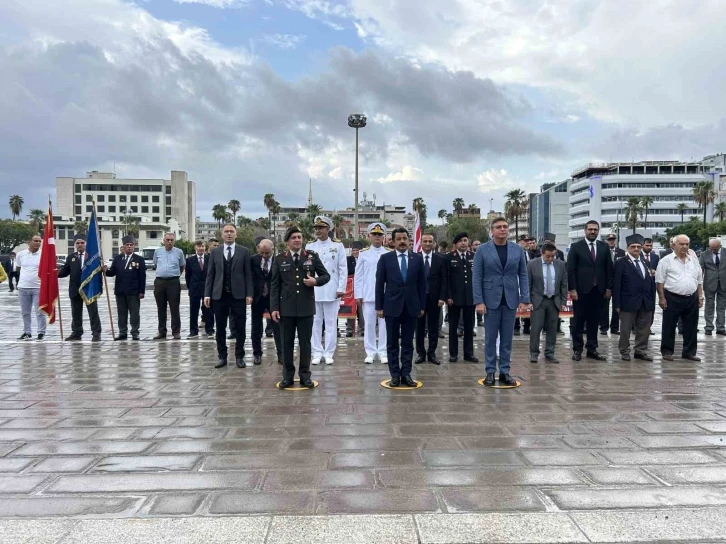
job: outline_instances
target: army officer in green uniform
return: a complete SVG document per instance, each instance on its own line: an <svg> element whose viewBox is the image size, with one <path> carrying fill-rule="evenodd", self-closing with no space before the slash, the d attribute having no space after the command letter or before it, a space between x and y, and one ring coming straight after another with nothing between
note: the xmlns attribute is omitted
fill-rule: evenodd
<svg viewBox="0 0 726 544"><path fill-rule="evenodd" d="M277 256L273 262L270 297L270 307L272 319L281 323L282 346L284 363L282 380L279 385L281 389L293 386L295 370L293 357L295 334L297 330L300 353L299 375L301 387L313 388L310 371L311 355L311 341L315 301L314 287L324 285L329 282L330 277L319 257L314 251L302 249L303 239L301 231L296 227L291 227L286 232L284 238L288 248L284 253Z"/></svg>

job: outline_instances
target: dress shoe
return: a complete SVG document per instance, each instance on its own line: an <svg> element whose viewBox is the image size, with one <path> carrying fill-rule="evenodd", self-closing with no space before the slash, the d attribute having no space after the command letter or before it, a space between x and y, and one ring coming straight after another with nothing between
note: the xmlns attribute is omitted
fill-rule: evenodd
<svg viewBox="0 0 726 544"><path fill-rule="evenodd" d="M449 362L452 363L453 363L457 362L458 358L457 356L450 356L449 358Z"/></svg>
<svg viewBox="0 0 726 544"><path fill-rule="evenodd" d="M558 335L564 335L565 333L561 329L557 329L557 331L556 331Z"/></svg>
<svg viewBox="0 0 726 544"><path fill-rule="evenodd" d="M100 342L101 340L101 339L100 335L95 335L93 336L92 337L92 342Z"/></svg>
<svg viewBox="0 0 726 544"><path fill-rule="evenodd" d="M611 330L610 333L614 335L620 335L620 331L618 330Z"/></svg>
<svg viewBox="0 0 726 544"><path fill-rule="evenodd" d="M475 331L474 329L472 333L475 338L477 335L476 329Z"/></svg>
<svg viewBox="0 0 726 544"><path fill-rule="evenodd" d="M368 356L364 359L364 363L367 364L372 364L374 361L374 357L372 356Z"/></svg>
<svg viewBox="0 0 726 544"><path fill-rule="evenodd" d="M712 336L713 332L712 334L712 331L705 331L705 335Z"/></svg>
<svg viewBox="0 0 726 544"><path fill-rule="evenodd" d="M436 365L441 365L441 363L437 356L436 355L432 355L428 357L429 362Z"/></svg>
<svg viewBox="0 0 726 544"><path fill-rule="evenodd" d="M513 386L517 385L517 384L516 380L511 377L511 375L504 373L500 372L499 379L499 384L502 385L509 386Z"/></svg>
<svg viewBox="0 0 726 544"><path fill-rule="evenodd" d="M653 359L650 355L642 353L635 353L633 358L648 361L653 361Z"/></svg>
<svg viewBox="0 0 726 544"><path fill-rule="evenodd" d="M606 331L601 330L600 333L601 336L608 336L608 332L605 330Z"/></svg>
<svg viewBox="0 0 726 544"><path fill-rule="evenodd" d="M261 363L261 356L257 355L258 356L254 356L253 364L256 365L260 365Z"/></svg>
<svg viewBox="0 0 726 544"><path fill-rule="evenodd" d="M420 364L424 363L426 359L425 356L421 355L418 355L414 362L416 364Z"/></svg>
<svg viewBox="0 0 726 544"><path fill-rule="evenodd" d="M655 333L651 328L649 331L650 336L651 335L655 335Z"/></svg>
<svg viewBox="0 0 726 544"><path fill-rule="evenodd" d="M550 364L559 364L559 360L555 358L546 358L545 361Z"/></svg>
<svg viewBox="0 0 726 544"><path fill-rule="evenodd" d="M513 333L514 336L520 336L521 334L520 330L516 329L515 329Z"/></svg>
<svg viewBox="0 0 726 544"><path fill-rule="evenodd" d="M190 339L195 338L199 336L199 334L197 333L192 333L194 334L190 334L185 338Z"/></svg>
<svg viewBox="0 0 726 544"><path fill-rule="evenodd" d="M235 335L231 334L230 333L227 337L228 340L231 340L235 339Z"/></svg>
<svg viewBox="0 0 726 544"><path fill-rule="evenodd" d="M277 360L278 364L282 365L283 363L283 359L281 355L278 355Z"/></svg>
<svg viewBox="0 0 726 544"><path fill-rule="evenodd" d="M726 336L726 331L716 331L716 335L722 336Z"/></svg>
<svg viewBox="0 0 726 544"><path fill-rule="evenodd" d="M401 384L401 380L399 377L395 377L390 379L389 386L392 387L399 387Z"/></svg>
<svg viewBox="0 0 726 544"><path fill-rule="evenodd" d="M463 337L464 333L463 329L457 329L457 336L459 337Z"/></svg>
<svg viewBox="0 0 726 544"><path fill-rule="evenodd" d="M523 331L522 331L524 335L530 335L530 329L523 329Z"/></svg>
<svg viewBox="0 0 726 544"><path fill-rule="evenodd" d="M353 332L349 331L350 332L346 332L346 338L350 338L353 337Z"/></svg>
<svg viewBox="0 0 726 544"><path fill-rule="evenodd" d="M673 355L669 355L663 354L662 357L663 360L666 361L674 361L674 357Z"/></svg>
<svg viewBox="0 0 726 544"><path fill-rule="evenodd" d="M621 360L625 361L629 361L631 360L631 356L630 355L626 353L627 354L621 354Z"/></svg>
<svg viewBox="0 0 726 544"><path fill-rule="evenodd" d="M311 363L313 365L319 365L321 361L321 357L314 357L316 358L312 358Z"/></svg>
<svg viewBox="0 0 726 544"><path fill-rule="evenodd" d="M574 352L572 359L574 361L581 361L582 357L581 352Z"/></svg>
<svg viewBox="0 0 726 544"><path fill-rule="evenodd" d="M127 335L119 335L113 339L115 340L113 341L118 341L127 340Z"/></svg>
<svg viewBox="0 0 726 544"><path fill-rule="evenodd" d="M65 341L81 341L82 337L81 336L72 334L72 335L69 336L65 338ZM31 338L31 335L27 334L29 335L23 335L27 338Z"/></svg>
<svg viewBox="0 0 726 544"><path fill-rule="evenodd" d="M281 389L285 389L294 386L294 381L285 379L279 383L278 387Z"/></svg>
<svg viewBox="0 0 726 544"><path fill-rule="evenodd" d="M412 379L410 375L406 376L401 377L401 384L408 387L417 387L417 383Z"/></svg>
<svg viewBox="0 0 726 544"><path fill-rule="evenodd" d="M265 335L267 338L271 338L275 335L272 333L265 333Z"/></svg>
<svg viewBox="0 0 726 544"><path fill-rule="evenodd" d="M438 336L439 334L439 338L445 338L445 335L443 331L439 331Z"/></svg>
<svg viewBox="0 0 726 544"><path fill-rule="evenodd" d="M153 337L153 340L157 340L166 339L167 336L166 333L160 333Z"/></svg>
<svg viewBox="0 0 726 544"><path fill-rule="evenodd" d="M208 338L214 337L215 335L215 331L213 330L209 330L211 331L206 331L206 333L205 333Z"/></svg>
<svg viewBox="0 0 726 544"><path fill-rule="evenodd" d="M237 358L236 361L236 366L239 368L246 368L246 364L244 360L244 358Z"/></svg>
<svg viewBox="0 0 726 544"><path fill-rule="evenodd" d="M700 362L701 360L701 358L697 356L693 355L689 356L687 356L681 357L685 360L693 361L696 362Z"/></svg>
<svg viewBox="0 0 726 544"><path fill-rule="evenodd" d="M587 352L586 354L586 358L600 361L604 361L608 359L604 356L595 351L596 352Z"/></svg>
<svg viewBox="0 0 726 544"><path fill-rule="evenodd" d="M179 340L181 339L181 335L178 333L174 334L172 336L174 340Z"/></svg>
<svg viewBox="0 0 726 544"><path fill-rule="evenodd" d="M215 369L226 367L228 363L227 360L228 359L219 359L217 364L215 365Z"/></svg>
<svg viewBox="0 0 726 544"><path fill-rule="evenodd" d="M532 355L531 357L530 355L530 362L533 363L537 363L538 361L538 356L536 356Z"/></svg>
<svg viewBox="0 0 726 544"><path fill-rule="evenodd" d="M139 335L132 335L132 340L135 341L139 341Z"/></svg>
<svg viewBox="0 0 726 544"><path fill-rule="evenodd" d="M470 362L473 363L478 363L479 361L480 360L476 357L472 355L468 355L470 356L464 356L464 361Z"/></svg>
<svg viewBox="0 0 726 544"><path fill-rule="evenodd" d="M495 374L492 372L486 373L486 377L484 383L487 386L493 386L495 382Z"/></svg>
<svg viewBox="0 0 726 544"><path fill-rule="evenodd" d="M300 381L300 387L311 388L309 389L314 388L314 384L311 378L301 378Z"/></svg>
<svg viewBox="0 0 726 544"><path fill-rule="evenodd" d="M683 335L683 331L679 329L677 332L678 335Z"/></svg>

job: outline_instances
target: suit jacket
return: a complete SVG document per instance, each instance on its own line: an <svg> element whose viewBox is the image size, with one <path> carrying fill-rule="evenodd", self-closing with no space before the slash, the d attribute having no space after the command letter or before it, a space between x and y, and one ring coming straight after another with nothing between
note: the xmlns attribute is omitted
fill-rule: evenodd
<svg viewBox="0 0 726 544"><path fill-rule="evenodd" d="M348 276L355 275L356 259L352 256L347 256L347 265L348 271L347 269Z"/></svg>
<svg viewBox="0 0 726 544"><path fill-rule="evenodd" d="M327 284L330 280L330 276L316 252L310 250L300 249L299 265L295 267L293 255L289 250L275 257L272 267L272 272L270 296L270 311L279 311L282 317L307 317L315 315L315 287L307 287L302 280L309 275L316 278L318 287Z"/></svg>
<svg viewBox="0 0 726 544"><path fill-rule="evenodd" d="M80 296L79 290L81 286L81 260L78 256L78 254L75 250L74 252L69 253L63 266L59 270L58 277L60 278L69 276L69 298L81 297ZM103 292L103 282L101 285L101 292Z"/></svg>
<svg viewBox="0 0 726 544"><path fill-rule="evenodd" d="M236 244L231 265L231 281L232 295L234 299L243 299L253 296L253 284L249 251L246 247ZM222 244L211 252L207 268L207 275L205 285L204 296L209 297L213 300L220 300L223 294L224 270L224 262L225 258L224 251L226 245Z"/></svg>
<svg viewBox="0 0 726 544"><path fill-rule="evenodd" d="M527 270L531 301L535 310L540 307L544 299L545 278L543 272L542 258L540 257L530 261L527 266ZM565 262L555 259L553 261L555 278L554 279L554 301L558 309L567 303L567 272Z"/></svg>
<svg viewBox="0 0 726 544"><path fill-rule="evenodd" d="M133 296L141 294L145 294L146 272L145 258L133 253L127 266L124 253L114 256L111 267L107 270L106 275L109 277L116 277L114 288L114 294L122 296Z"/></svg>
<svg viewBox="0 0 726 544"><path fill-rule="evenodd" d="M655 279L645 267L645 278L638 272L628 256L617 259L614 269L614 283L612 301L613 309L619 309L623 312L635 312L644 307L648 311L655 311Z"/></svg>
<svg viewBox="0 0 726 544"><path fill-rule="evenodd" d="M268 264L269 267L267 276L264 275L262 268L263 259L261 255L257 254L250 258L253 280L254 297L254 302L258 302L262 299L265 285L267 285L268 298L270 293L272 276L272 269L275 257L270 257Z"/></svg>
<svg viewBox="0 0 726 544"><path fill-rule="evenodd" d="M512 242L507 242L507 257L504 269L493 241L489 241L478 248L474 259L473 282L473 292L474 304L484 303L488 309L496 310L501 304L503 294L506 295L507 306L511 309L516 309L519 303L529 304L530 296L526 262L523 248Z"/></svg>
<svg viewBox="0 0 726 544"><path fill-rule="evenodd" d="M196 297L200 298L204 297L209 260L210 255L206 253L202 255L204 266L203 270L200 268L198 256L196 254L187 258L184 273L189 297Z"/></svg>
<svg viewBox="0 0 726 544"><path fill-rule="evenodd" d="M448 259L435 251L430 254L430 270L427 279L427 293L429 300L438 305L438 300L445 301L448 299L448 290L449 286L448 277ZM424 272L425 270L425 254L421 252L422 261L424 261Z"/></svg>
<svg viewBox="0 0 726 544"><path fill-rule="evenodd" d="M712 251L709 249L702 252L699 261L701 267L703 272L703 290L709 292L726 291L726 248L721 248L719 254L720 262L718 268L714 263Z"/></svg>
<svg viewBox="0 0 726 544"><path fill-rule="evenodd" d="M457 250L448 254L444 257L447 269L447 299L452 299L455 306L470 306L474 305L473 285L473 277L474 253L467 251L462 262Z"/></svg>
<svg viewBox="0 0 726 544"><path fill-rule="evenodd" d="M595 287L602 295L607 290L612 290L614 265L611 256L609 248L606 243L598 240L595 244L596 250L596 258L594 264L591 257L589 243L584 239L572 244L570 250L567 261L568 281L568 290L575 290L580 294L587 294ZM597 278L597 285L593 287L593 277Z"/></svg>
<svg viewBox="0 0 726 544"><path fill-rule="evenodd" d="M376 276L375 299L375 307L377 311L382 310L385 317L401 317L405 306L409 317L419 317L421 310L425 309L427 285L422 255L408 250L407 271L405 282L401 273L398 256L399 251L395 250L382 255L378 262Z"/></svg>
<svg viewBox="0 0 726 544"><path fill-rule="evenodd" d="M645 254L644 252L641 252L640 257L643 262L650 268L648 269L655 271L659 262L660 258L656 252L651 250L649 256L650 262L646 261Z"/></svg>
<svg viewBox="0 0 726 544"><path fill-rule="evenodd" d="M563 251L557 248L555 256L556 259L564 262L565 261L565 257Z"/></svg>
<svg viewBox="0 0 726 544"><path fill-rule="evenodd" d="M611 261L612 259L613 263L618 259L622 257L626 256L626 252L622 249L618 247L617 247L615 248L614 249L614 260L611 255ZM608 250L610 251L610 249L608 246Z"/></svg>
<svg viewBox="0 0 726 544"><path fill-rule="evenodd" d="M7 277L14 277L19 276L19 272L17 269L18 265L16 260L15 265L16 269L15 272L11 272L11 266L10 259L9 259L5 261L3 261L2 265L7 275Z"/></svg>

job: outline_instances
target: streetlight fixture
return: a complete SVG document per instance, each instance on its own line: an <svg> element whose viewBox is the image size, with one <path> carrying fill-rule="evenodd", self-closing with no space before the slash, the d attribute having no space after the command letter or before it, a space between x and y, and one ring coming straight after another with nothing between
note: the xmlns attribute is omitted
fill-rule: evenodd
<svg viewBox="0 0 726 544"><path fill-rule="evenodd" d="M359 129L365 127L367 122L367 117L362 114L351 114L348 118L348 126L355 129L356 133L355 154L355 184L354 193L355 197L354 218L354 227L355 239L360 238L359 228L358 205L359 200L358 197L358 165Z"/></svg>

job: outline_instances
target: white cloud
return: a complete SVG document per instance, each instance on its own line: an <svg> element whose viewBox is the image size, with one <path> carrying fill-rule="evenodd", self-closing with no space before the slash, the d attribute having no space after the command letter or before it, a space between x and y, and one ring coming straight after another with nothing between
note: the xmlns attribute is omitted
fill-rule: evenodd
<svg viewBox="0 0 726 544"><path fill-rule="evenodd" d="M224 8L239 7L247 4L250 0L172 0L175 2L181 4L202 4L207 5L218 8Z"/></svg>
<svg viewBox="0 0 726 544"><path fill-rule="evenodd" d="M499 192L503 193L515 188L522 188L522 184L517 180L505 169L489 169L476 176L479 192L484 193Z"/></svg>
<svg viewBox="0 0 726 544"><path fill-rule="evenodd" d="M383 183L389 183L399 181L420 181L422 178L423 170L406 164L400 171L390 173L385 177L374 180L375 181Z"/></svg>
<svg viewBox="0 0 726 544"><path fill-rule="evenodd" d="M302 34L269 34L264 36L263 37L263 41L272 46L285 50L289 50L297 48L302 43L303 43L307 36Z"/></svg>
<svg viewBox="0 0 726 544"><path fill-rule="evenodd" d="M343 176L343 172L342 167L339 166L328 172L328 177L334 179L341 179Z"/></svg>

